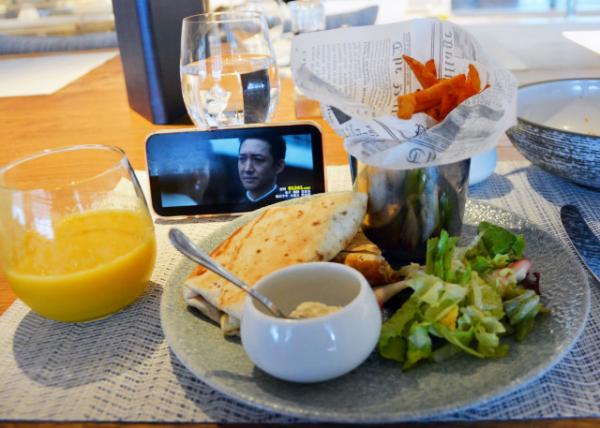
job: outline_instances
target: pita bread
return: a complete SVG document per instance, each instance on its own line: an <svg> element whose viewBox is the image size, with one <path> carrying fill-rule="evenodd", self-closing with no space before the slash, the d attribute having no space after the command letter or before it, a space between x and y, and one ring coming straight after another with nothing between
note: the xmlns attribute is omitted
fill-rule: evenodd
<svg viewBox="0 0 600 428"><path fill-rule="evenodd" d="M383 256L379 247L367 238L362 230L359 230L349 245L344 248L332 261L341 263L352 267L362 273L372 286L386 284L397 281L399 275L389 264Z"/></svg>
<svg viewBox="0 0 600 428"><path fill-rule="evenodd" d="M363 193L351 192L332 192L310 198L301 203L267 208L254 219L236 231L212 252L211 256L227 269L251 286L264 276L274 271L293 264L315 261L329 261L348 245L357 232L366 213L367 195ZM235 333L242 315L246 293L215 274L198 265L184 284L184 296L187 302L196 307L202 306L194 303L194 296L199 295L209 304L228 315L225 321L224 333L230 332ZM224 322L221 317L222 327Z"/></svg>
<svg viewBox="0 0 600 428"><path fill-rule="evenodd" d="M239 321L230 317L229 315L221 311L209 303L203 297L187 287L184 287L184 299L188 305L197 309L205 316L219 325L224 335L239 335Z"/></svg>

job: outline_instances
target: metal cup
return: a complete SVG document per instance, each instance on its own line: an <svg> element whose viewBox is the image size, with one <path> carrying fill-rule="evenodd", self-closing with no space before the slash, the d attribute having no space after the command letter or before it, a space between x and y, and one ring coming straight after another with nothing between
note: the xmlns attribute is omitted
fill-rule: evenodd
<svg viewBox="0 0 600 428"><path fill-rule="evenodd" d="M382 249L386 258L393 264L403 265L412 262L423 262L425 258L426 243L429 238L438 236L443 228L452 236L460 236L467 194L470 159L446 165L408 170L392 170L366 165L351 157L351 172L355 191L368 193L368 208L362 227L367 237Z"/></svg>

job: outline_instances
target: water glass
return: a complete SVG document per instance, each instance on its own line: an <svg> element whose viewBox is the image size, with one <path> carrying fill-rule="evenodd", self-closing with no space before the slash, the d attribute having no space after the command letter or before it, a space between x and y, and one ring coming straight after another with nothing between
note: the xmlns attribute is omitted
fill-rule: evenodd
<svg viewBox="0 0 600 428"><path fill-rule="evenodd" d="M258 11L235 11L194 15L183 20L180 68L181 83L185 105L190 116L197 127L201 129L218 128L253 123L262 123L270 121L276 108L279 94L279 81L276 63L265 17Z"/></svg>
<svg viewBox="0 0 600 428"><path fill-rule="evenodd" d="M154 266L156 249L153 224L142 191L124 152L118 148L99 145L82 145L43 151L13 162L0 169L0 264L12 289L19 298L38 314L57 321L72 322L88 321L104 317L121 309L136 300L146 288Z"/></svg>
<svg viewBox="0 0 600 428"><path fill-rule="evenodd" d="M260 11L265 17L267 21L270 37L273 44L274 42L282 36L284 29L284 24L288 14L286 4L281 0L247 0L235 9L239 10Z"/></svg>
<svg viewBox="0 0 600 428"><path fill-rule="evenodd" d="M325 30L326 26L326 17L323 3L319 0L297 0L289 3L291 18L291 29L294 34Z"/></svg>

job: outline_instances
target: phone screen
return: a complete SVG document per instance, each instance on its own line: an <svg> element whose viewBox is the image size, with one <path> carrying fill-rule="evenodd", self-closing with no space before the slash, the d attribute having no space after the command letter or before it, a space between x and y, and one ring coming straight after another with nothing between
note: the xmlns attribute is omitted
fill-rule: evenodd
<svg viewBox="0 0 600 428"><path fill-rule="evenodd" d="M225 213L249 211L280 201L324 192L324 178L322 144L320 131L314 125L298 125L246 128L208 131L190 131L152 134L147 140L146 150L153 206L157 213L162 216Z"/></svg>

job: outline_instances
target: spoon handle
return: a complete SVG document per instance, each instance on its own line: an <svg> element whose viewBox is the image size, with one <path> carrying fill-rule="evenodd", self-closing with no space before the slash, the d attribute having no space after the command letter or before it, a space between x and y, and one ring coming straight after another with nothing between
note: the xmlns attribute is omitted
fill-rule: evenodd
<svg viewBox="0 0 600 428"><path fill-rule="evenodd" d="M222 277L245 291L252 297L267 308L274 315L281 318L287 318L270 300L260 293L255 293L255 291L238 278L233 275L216 261L193 243L183 232L176 228L169 229L169 239L174 246L187 257L203 266L209 270Z"/></svg>

